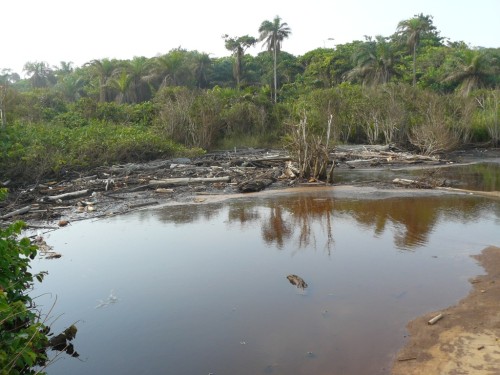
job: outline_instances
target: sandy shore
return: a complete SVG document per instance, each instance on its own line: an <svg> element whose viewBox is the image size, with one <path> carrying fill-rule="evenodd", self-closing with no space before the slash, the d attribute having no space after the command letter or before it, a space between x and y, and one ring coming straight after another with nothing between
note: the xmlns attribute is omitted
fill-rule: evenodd
<svg viewBox="0 0 500 375"><path fill-rule="evenodd" d="M469 295L456 305L441 311L431 312L412 321L407 325L410 336L410 341L398 354L394 362L392 375L500 375L500 248L491 246L475 257L485 269L486 273L471 280L473 288ZM439 314L443 314L442 318L431 326L427 321Z"/></svg>

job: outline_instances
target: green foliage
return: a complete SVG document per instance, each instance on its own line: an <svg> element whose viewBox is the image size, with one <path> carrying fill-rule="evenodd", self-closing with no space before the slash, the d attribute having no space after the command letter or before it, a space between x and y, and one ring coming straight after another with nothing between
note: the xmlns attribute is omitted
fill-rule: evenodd
<svg viewBox="0 0 500 375"><path fill-rule="evenodd" d="M178 48L152 58L137 56L129 60L105 59L93 60L79 68L63 61L60 67L49 67L43 61L26 64L27 80L8 70L2 70L0 76L0 109L4 131L0 136L0 172L15 177L33 179L69 170L92 167L97 164L125 161L137 156L142 160L178 152L180 147L170 142L177 142L186 147L209 148L239 139L270 141L284 135L286 122L301 123L295 108L301 104L307 108L307 125L311 132L322 129L330 111L333 117L332 138L337 142L394 142L405 145L428 124L440 124L455 135L458 147L470 141L488 141L498 145L497 92L500 82L500 48L472 48L463 42L449 42L445 45L430 15L418 14L399 23L392 36L366 36L365 40L336 45L332 48L317 48L297 57L282 50L283 42L292 35L290 28L278 16L259 25L260 40L268 50L253 56L244 52L257 41L252 36L222 37L231 56L212 58L207 54ZM434 120L429 121L429 104L439 101L433 94L441 96L441 111L432 105ZM468 105L467 98L476 98L477 106ZM478 90L486 90L478 97Z"/></svg>
<svg viewBox="0 0 500 375"><path fill-rule="evenodd" d="M2 150L0 157L0 175L19 181L35 181L42 178L114 163L150 160L156 158L182 154L188 150L158 133L155 128L141 125L123 125L91 120L85 126L68 127L63 124L53 123L16 123L8 127L5 133L0 134L0 146Z"/></svg>
<svg viewBox="0 0 500 375"><path fill-rule="evenodd" d="M477 141L484 141L489 140L494 147L500 145L500 90L479 90L473 93L473 96L477 104L477 110L473 113L472 126Z"/></svg>
<svg viewBox="0 0 500 375"><path fill-rule="evenodd" d="M46 353L48 342L47 333L48 329L41 321L37 313L31 307L33 302L27 293L32 287L35 279L42 282L45 272L34 274L30 273L30 261L37 255L37 247L31 244L28 238L17 239L24 225L22 222L17 222L5 228L0 229L0 282L0 375L35 374L34 366L44 366L48 359Z"/></svg>

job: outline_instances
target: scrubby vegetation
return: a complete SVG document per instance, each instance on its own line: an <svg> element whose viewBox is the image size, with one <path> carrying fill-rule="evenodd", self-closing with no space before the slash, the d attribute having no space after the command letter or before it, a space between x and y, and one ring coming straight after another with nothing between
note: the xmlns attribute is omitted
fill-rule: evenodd
<svg viewBox="0 0 500 375"><path fill-rule="evenodd" d="M3 179L24 182L107 164L167 157L217 148L265 145L283 146L300 143L301 139L294 139L298 126L308 133L307 141L330 146L336 143L393 143L427 154L439 153L474 143L496 145L500 142L499 106L500 90L500 49L471 47L460 41L451 42L440 36L430 16L420 14L398 23L392 36L376 36L329 48L319 48L297 57L283 51L283 45L291 35L291 28L278 17L260 24L258 39L248 35L237 37L224 36L223 42L232 56L212 59L205 53L176 49L154 58L136 57L130 60L93 60L78 68L65 61L55 68L44 62L27 62L24 69L26 79L5 68L0 75L1 148L0 173ZM246 48L260 42L269 50L255 56L245 54Z"/></svg>

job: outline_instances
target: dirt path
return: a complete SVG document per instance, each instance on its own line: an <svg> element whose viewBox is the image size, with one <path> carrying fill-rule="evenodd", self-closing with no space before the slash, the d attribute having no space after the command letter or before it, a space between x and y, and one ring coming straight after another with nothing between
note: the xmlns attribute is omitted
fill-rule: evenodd
<svg viewBox="0 0 500 375"><path fill-rule="evenodd" d="M433 312L415 319L408 324L410 340L397 356L392 371L392 375L466 375L500 375L500 248L491 246L483 250L481 254L475 257L485 269L487 273L472 280L473 289L470 294L456 305L442 311ZM439 313L443 314L443 318L433 325L429 325L428 321Z"/></svg>

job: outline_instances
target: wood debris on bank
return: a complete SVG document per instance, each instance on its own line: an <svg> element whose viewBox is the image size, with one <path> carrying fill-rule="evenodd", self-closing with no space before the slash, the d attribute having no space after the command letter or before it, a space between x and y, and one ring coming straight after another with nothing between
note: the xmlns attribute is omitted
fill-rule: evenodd
<svg viewBox="0 0 500 375"><path fill-rule="evenodd" d="M208 153L198 158L178 158L167 160L159 160L143 163L132 163L100 167L84 174L70 173L57 180L46 181L29 186L10 188L8 199L0 204L0 219L5 222L20 219L30 222L53 222L61 219L71 221L113 215L175 199L183 199L198 194L224 194L258 192L271 186L280 188L292 186L300 179L296 161L285 150L251 149L224 151ZM384 146L355 146L338 146L328 155L332 166L348 169L366 167L424 163L433 165L445 162L435 157L418 155L400 151L390 145Z"/></svg>

